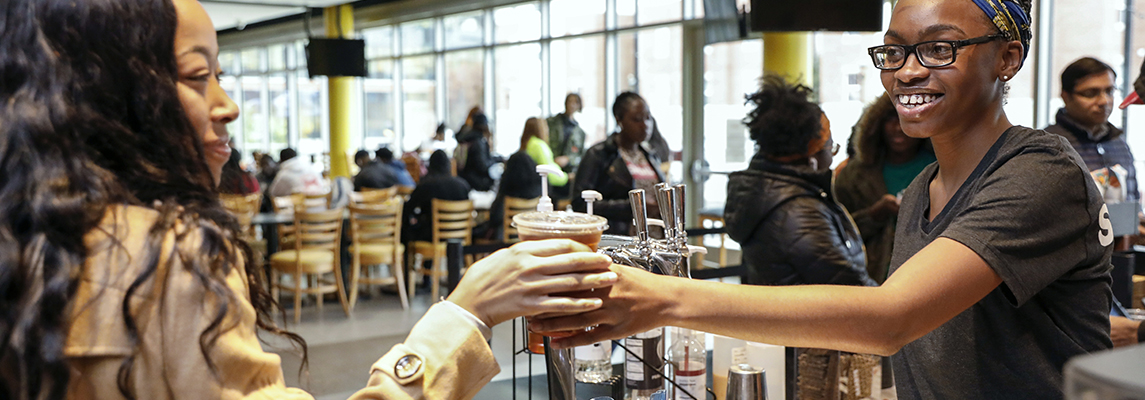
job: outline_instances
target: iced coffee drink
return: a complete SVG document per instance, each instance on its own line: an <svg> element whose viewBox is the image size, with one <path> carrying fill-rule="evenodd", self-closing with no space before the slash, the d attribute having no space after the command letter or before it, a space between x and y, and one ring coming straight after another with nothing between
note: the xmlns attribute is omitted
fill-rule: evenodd
<svg viewBox="0 0 1145 400"><path fill-rule="evenodd" d="M572 212L546 212L539 211L520 214L513 217L513 225L517 228L520 241L552 239L559 238L574 240L587 246L596 251L603 232L608 228L607 219L601 216ZM556 337L565 337L575 332L534 332L530 330L528 334L528 351L537 354L544 354L543 336Z"/></svg>

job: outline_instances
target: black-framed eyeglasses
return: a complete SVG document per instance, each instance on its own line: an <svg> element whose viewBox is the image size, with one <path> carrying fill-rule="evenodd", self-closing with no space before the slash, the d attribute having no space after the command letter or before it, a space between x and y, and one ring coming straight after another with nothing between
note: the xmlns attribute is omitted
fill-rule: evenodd
<svg viewBox="0 0 1145 400"><path fill-rule="evenodd" d="M930 68L944 67L955 63L958 48L1008 38L1006 34L995 34L968 39L954 41L940 40L922 42L911 45L903 45L893 44L870 47L868 51L876 68L883 70L896 70L902 67L911 53L915 53L922 66Z"/></svg>

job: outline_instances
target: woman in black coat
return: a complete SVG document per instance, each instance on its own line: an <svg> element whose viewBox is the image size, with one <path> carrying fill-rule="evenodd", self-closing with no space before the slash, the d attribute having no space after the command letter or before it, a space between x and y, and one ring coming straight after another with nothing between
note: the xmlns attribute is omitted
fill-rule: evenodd
<svg viewBox="0 0 1145 400"><path fill-rule="evenodd" d="M867 272L862 240L849 216L836 201L831 189L831 159L837 147L830 138L829 122L819 107L807 99L811 90L801 85L792 85L777 77L769 76L763 79L762 90L748 97L756 106L745 121L759 149L747 170L733 173L729 180L725 218L729 235L742 244L744 261L748 268L748 283L764 285L829 284L875 286Z"/></svg>
<svg viewBox="0 0 1145 400"><path fill-rule="evenodd" d="M610 234L631 234L633 217L627 191L640 188L650 192L656 184L666 181L659 167L660 159L641 145L652 133L653 123L648 107L643 98L633 92L624 92L618 96L613 106L613 114L621 131L611 135L604 141L589 148L582 159L575 176L573 191L573 204L576 211L584 212L586 208L585 201L578 195L584 190L595 190L601 193L603 200L594 203L594 212L608 219ZM654 196L647 196L649 218L659 218L659 209Z"/></svg>

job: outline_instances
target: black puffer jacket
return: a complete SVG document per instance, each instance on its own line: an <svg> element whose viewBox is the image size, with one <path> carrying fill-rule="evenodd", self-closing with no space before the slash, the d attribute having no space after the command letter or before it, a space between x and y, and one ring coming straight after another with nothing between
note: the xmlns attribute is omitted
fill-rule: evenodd
<svg viewBox="0 0 1145 400"><path fill-rule="evenodd" d="M495 180L489 175L489 168L496 162L491 155L490 146L482 131L474 128L457 134L458 143L465 146L466 156L463 164L459 166L457 175L465 180L473 190L482 191L488 191L493 190Z"/></svg>
<svg viewBox="0 0 1145 400"><path fill-rule="evenodd" d="M725 216L728 235L742 245L744 262L748 269L748 284L769 285L826 284L869 286L877 285L867 274L861 237L847 213L836 201L830 189L831 171L813 171L809 167L777 164L757 154L747 170L734 173L730 176Z"/></svg>
<svg viewBox="0 0 1145 400"><path fill-rule="evenodd" d="M617 134L614 133L604 140L588 149L583 157L576 173L573 188L572 202L574 210L581 212L586 211L586 203L580 195L581 191L591 189L601 193L603 200L594 203L594 213L609 219L609 228L605 233L625 235L630 234L633 216L627 192L635 188L634 179L620 153ZM661 183L665 181L664 173L659 169L660 159L641 145L640 150L646 157ZM649 218L660 218L659 214L650 212Z"/></svg>

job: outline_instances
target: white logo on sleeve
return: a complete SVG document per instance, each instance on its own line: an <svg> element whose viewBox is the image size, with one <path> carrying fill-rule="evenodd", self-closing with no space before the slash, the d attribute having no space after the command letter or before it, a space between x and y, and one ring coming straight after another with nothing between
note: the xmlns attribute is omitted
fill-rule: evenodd
<svg viewBox="0 0 1145 400"><path fill-rule="evenodd" d="M1113 242L1112 226L1109 213L1107 206L1104 203L1099 213L1099 228L1098 233L1099 243L1103 246L1110 246Z"/></svg>

